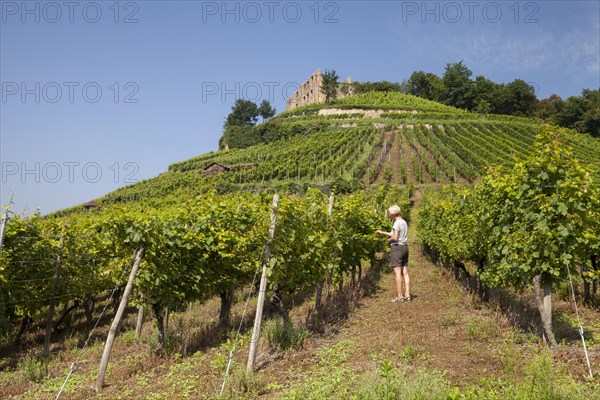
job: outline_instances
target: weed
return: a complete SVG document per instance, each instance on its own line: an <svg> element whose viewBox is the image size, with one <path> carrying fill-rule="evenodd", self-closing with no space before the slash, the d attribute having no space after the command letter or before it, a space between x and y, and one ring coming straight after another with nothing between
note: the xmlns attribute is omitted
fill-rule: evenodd
<svg viewBox="0 0 600 400"><path fill-rule="evenodd" d="M443 328L444 328L455 325L458 323L458 315L456 311L453 311L450 313L442 316L439 321L439 326Z"/></svg>
<svg viewBox="0 0 600 400"><path fill-rule="evenodd" d="M391 374L394 368L393 367L392 362L388 360L383 360L385 361L382 361L379 367L379 374L382 378L387 379Z"/></svg>
<svg viewBox="0 0 600 400"><path fill-rule="evenodd" d="M18 368L21 372L22 376L25 381L29 381L37 383L42 381L48 374L48 369L49 359L46 357L36 357L30 354L26 356L24 360L19 363Z"/></svg>
<svg viewBox="0 0 600 400"><path fill-rule="evenodd" d="M534 399L547 400L584 400L600 397L600 386L593 382L583 383L576 383L565 371L552 366L552 356L549 350L544 350L523 367L523 379L515 383L513 378L509 381L501 380L482 380L477 387L470 387L465 390L460 399L465 400L501 400L505 399L524 400Z"/></svg>
<svg viewBox="0 0 600 400"><path fill-rule="evenodd" d="M121 339L125 345L130 346L131 346L136 343L135 342L135 330L127 330L121 334Z"/></svg>
<svg viewBox="0 0 600 400"><path fill-rule="evenodd" d="M319 352L320 361L319 364L323 366L336 366L344 362L353 351L354 343L352 340L343 340L333 345L328 347L327 347Z"/></svg>
<svg viewBox="0 0 600 400"><path fill-rule="evenodd" d="M343 340L333 345L326 347L320 351L318 355L320 359L317 369L310 374L300 387L290 389L284 393L281 398L288 400L308 400L335 399L344 400L349 398L350 392L349 384L355 380L356 376L352 370L342 365L353 351L355 345L353 341L349 340Z"/></svg>
<svg viewBox="0 0 600 400"><path fill-rule="evenodd" d="M216 370L219 371L225 371L226 367L228 363L229 357L228 355L221 351L217 351L214 357L210 362L211 367Z"/></svg>
<svg viewBox="0 0 600 400"><path fill-rule="evenodd" d="M519 349L512 338L501 342L498 348L498 355L503 367L505 374L509 377L517 377L519 369L519 366L522 361L521 356Z"/></svg>
<svg viewBox="0 0 600 400"><path fill-rule="evenodd" d="M405 363L409 364L418 358L423 352L419 347L411 344L407 344L402 350L400 356Z"/></svg>
<svg viewBox="0 0 600 400"><path fill-rule="evenodd" d="M262 382L257 377L255 374L247 374L243 371L235 368L228 380L228 383L222 397L215 397L219 399L253 399L266 390Z"/></svg>
<svg viewBox="0 0 600 400"><path fill-rule="evenodd" d="M424 369L417 369L414 373L409 376L407 369L398 369L390 368L382 363L379 368L378 376L368 376L361 383L357 389L355 395L349 398L355 399L368 400L375 400L384 399L389 400L400 399L445 400L452 397L448 397L449 389L449 384L441 373L434 371L428 371ZM385 368L385 375L381 372Z"/></svg>
<svg viewBox="0 0 600 400"><path fill-rule="evenodd" d="M467 335L470 340L484 340L500 336L500 329L496 321L488 317L476 317L472 316L472 317L467 318L466 322L467 328Z"/></svg>
<svg viewBox="0 0 600 400"><path fill-rule="evenodd" d="M291 348L298 349L302 347L306 334L306 329L301 326L295 326L290 322L284 324L278 319L277 319L265 325L265 330L267 337L267 342L274 347L278 347L282 350L287 350Z"/></svg>
<svg viewBox="0 0 600 400"><path fill-rule="evenodd" d="M453 306L454 307L464 307L465 303L466 300L467 302L468 297L466 294L460 287L456 286L452 286L450 290L449 296L448 298L449 304Z"/></svg>

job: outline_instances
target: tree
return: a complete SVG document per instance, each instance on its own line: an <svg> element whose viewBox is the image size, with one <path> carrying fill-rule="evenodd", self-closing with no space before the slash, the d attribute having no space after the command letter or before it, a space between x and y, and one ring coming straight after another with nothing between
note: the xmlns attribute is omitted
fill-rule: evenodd
<svg viewBox="0 0 600 400"><path fill-rule="evenodd" d="M256 104L250 100L238 99L232 107L232 112L228 115L224 124L224 128L226 129L232 126L252 126L256 124L257 118L259 114L259 110Z"/></svg>
<svg viewBox="0 0 600 400"><path fill-rule="evenodd" d="M386 81L380 81L376 82L356 82L352 84L356 93L365 93L373 91L384 92L403 92L402 87L399 83L395 83Z"/></svg>
<svg viewBox="0 0 600 400"><path fill-rule="evenodd" d="M473 109L474 91L474 84L471 80L472 71L461 61L457 63L450 63L446 65L445 72L442 81L444 86L441 100L448 105L469 110Z"/></svg>
<svg viewBox="0 0 600 400"><path fill-rule="evenodd" d="M410 77L408 81L409 94L410 94L430 100L439 100L443 87L442 80L436 75L432 73L426 73L423 71L415 71Z"/></svg>
<svg viewBox="0 0 600 400"><path fill-rule="evenodd" d="M276 114L276 108L272 107L269 101L265 99L262 102L258 108L258 112L259 114L263 119L263 121L265 121L272 117Z"/></svg>
<svg viewBox="0 0 600 400"><path fill-rule="evenodd" d="M537 99L535 94L535 90L533 86L520 79L517 79L506 86L509 93L509 100L511 107L509 115L528 116L533 115L537 103Z"/></svg>
<svg viewBox="0 0 600 400"><path fill-rule="evenodd" d="M477 76L475 80L473 92L474 94L473 111L480 113L500 113L501 105L500 103L502 99L501 93L503 90L503 86L492 81L482 76Z"/></svg>
<svg viewBox="0 0 600 400"><path fill-rule="evenodd" d="M333 99L335 99L337 95L338 85L338 81L339 77L335 70L327 70L322 74L322 78L321 91L325 96L325 102L328 103Z"/></svg>
<svg viewBox="0 0 600 400"><path fill-rule="evenodd" d="M592 90L584 89L582 92L582 96L585 100L587 104L586 105L587 110L582 116L581 124L582 132L591 134L593 136L600 137L600 89Z"/></svg>
<svg viewBox="0 0 600 400"><path fill-rule="evenodd" d="M537 104L535 112L535 116L547 122L556 123L554 119L556 115L561 111L564 106L564 102L561 97L555 94L553 94L546 99L540 100Z"/></svg>
<svg viewBox="0 0 600 400"><path fill-rule="evenodd" d="M587 110L582 117L582 123L584 128L584 132L590 133L592 136L600 138L600 106Z"/></svg>
<svg viewBox="0 0 600 400"><path fill-rule="evenodd" d="M600 137L600 90L594 90L584 89L580 96L572 96L564 100L554 94L547 99L542 100L538 103L535 111L535 115L547 122L574 129L582 133L587 133L596 137Z"/></svg>

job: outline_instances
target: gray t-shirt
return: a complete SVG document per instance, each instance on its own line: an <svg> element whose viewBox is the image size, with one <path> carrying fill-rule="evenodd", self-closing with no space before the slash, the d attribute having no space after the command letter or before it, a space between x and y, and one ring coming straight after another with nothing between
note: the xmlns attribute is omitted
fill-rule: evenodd
<svg viewBox="0 0 600 400"><path fill-rule="evenodd" d="M407 243L408 229L407 224L405 220L401 218L395 221L391 233L393 236L394 230L398 230L398 240L395 242L390 243L392 244L405 244Z"/></svg>

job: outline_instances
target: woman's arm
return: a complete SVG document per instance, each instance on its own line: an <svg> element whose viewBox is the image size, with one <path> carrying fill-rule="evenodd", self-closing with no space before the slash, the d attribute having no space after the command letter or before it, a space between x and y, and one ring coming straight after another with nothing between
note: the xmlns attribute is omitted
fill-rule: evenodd
<svg viewBox="0 0 600 400"><path fill-rule="evenodd" d="M378 234L385 235L389 237L388 242L391 243L396 242L398 239L399 232L397 229L393 229L393 233L388 232L380 230L377 230L376 233Z"/></svg>

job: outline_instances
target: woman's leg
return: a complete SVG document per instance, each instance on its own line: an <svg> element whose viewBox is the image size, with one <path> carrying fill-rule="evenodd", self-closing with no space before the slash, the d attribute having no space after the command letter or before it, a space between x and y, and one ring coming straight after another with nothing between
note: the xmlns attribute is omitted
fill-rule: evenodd
<svg viewBox="0 0 600 400"><path fill-rule="evenodd" d="M401 268L403 279L404 277L405 292L405 296L406 298L410 298L410 279L407 267L407 265Z"/></svg>
<svg viewBox="0 0 600 400"><path fill-rule="evenodd" d="M394 267L395 279L396 282L397 296L398 299L402 298L402 284L403 278L402 271L402 267Z"/></svg>

